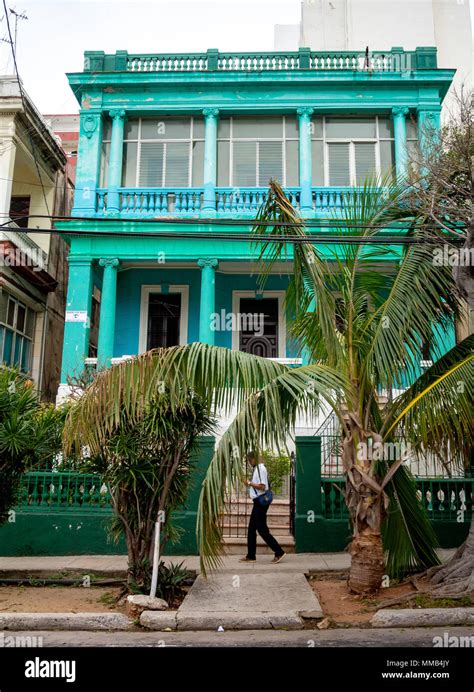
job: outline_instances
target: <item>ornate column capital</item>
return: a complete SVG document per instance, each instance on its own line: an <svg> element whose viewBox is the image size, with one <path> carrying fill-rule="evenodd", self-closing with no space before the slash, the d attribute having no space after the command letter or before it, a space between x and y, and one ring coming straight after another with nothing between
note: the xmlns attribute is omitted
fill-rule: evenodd
<svg viewBox="0 0 474 692"><path fill-rule="evenodd" d="M217 108L205 108L201 111L205 119L210 118L217 118L219 115L219 109Z"/></svg>
<svg viewBox="0 0 474 692"><path fill-rule="evenodd" d="M405 107L397 106L392 108L392 117L406 117L409 113L409 108Z"/></svg>
<svg viewBox="0 0 474 692"><path fill-rule="evenodd" d="M106 268L107 267L111 267L115 268L119 266L120 263L118 258L102 258L100 259L99 260L99 266Z"/></svg>
<svg viewBox="0 0 474 692"><path fill-rule="evenodd" d="M309 118L313 115L314 111L315 110L311 107L301 107L296 110L298 118L299 117L303 117Z"/></svg>
<svg viewBox="0 0 474 692"><path fill-rule="evenodd" d="M199 258L197 262L198 266L202 269L207 267L216 268L218 265L218 260L215 258Z"/></svg>
<svg viewBox="0 0 474 692"><path fill-rule="evenodd" d="M109 116L110 116L112 120L121 119L125 119L126 115L126 111L122 109L114 109L109 111Z"/></svg>

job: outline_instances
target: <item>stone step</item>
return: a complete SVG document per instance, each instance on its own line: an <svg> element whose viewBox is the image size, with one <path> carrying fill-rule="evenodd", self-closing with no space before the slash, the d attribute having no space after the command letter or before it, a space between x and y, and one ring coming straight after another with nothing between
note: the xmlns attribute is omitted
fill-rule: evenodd
<svg viewBox="0 0 474 692"><path fill-rule="evenodd" d="M224 537L224 544L226 553L232 555L236 555L240 554L245 555L247 543L246 537ZM286 553L295 553L294 538L292 535L279 535L275 533L273 535ZM257 555L266 554L273 554L272 552L260 537L261 536L257 536Z"/></svg>
<svg viewBox="0 0 474 692"><path fill-rule="evenodd" d="M233 526L247 526L249 521L250 515L230 515L226 514L221 516L221 520L224 526L228 525ZM290 523L290 519L289 514L281 515L273 515L267 514L267 523L269 527L289 527Z"/></svg>

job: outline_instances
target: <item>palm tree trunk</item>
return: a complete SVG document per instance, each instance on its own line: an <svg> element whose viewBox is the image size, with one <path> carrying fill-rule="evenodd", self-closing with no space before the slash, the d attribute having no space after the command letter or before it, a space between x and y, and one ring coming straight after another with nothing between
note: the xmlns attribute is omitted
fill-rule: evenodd
<svg viewBox="0 0 474 692"><path fill-rule="evenodd" d="M361 452L360 444L366 444L369 438L376 439L380 436L365 430L353 422L357 417L351 414L349 424L349 434L343 439L342 459L346 477L346 500L353 526L353 539L349 548L351 555L351 564L348 582L349 589L356 594L365 594L377 592L380 588L384 574L384 557L381 530L383 514L382 494L377 479L371 477L371 462L366 453Z"/></svg>
<svg viewBox="0 0 474 692"><path fill-rule="evenodd" d="M432 568L427 572L429 583L432 587L432 593L437 597L446 597L457 598L470 597L472 602L474 598L474 514L473 512L469 533L467 539L458 549L451 559L446 563L440 566Z"/></svg>

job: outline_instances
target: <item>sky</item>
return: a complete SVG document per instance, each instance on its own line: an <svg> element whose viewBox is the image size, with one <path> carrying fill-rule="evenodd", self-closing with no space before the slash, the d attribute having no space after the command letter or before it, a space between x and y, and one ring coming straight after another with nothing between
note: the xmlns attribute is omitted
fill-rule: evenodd
<svg viewBox="0 0 474 692"><path fill-rule="evenodd" d="M144 2L140 0L7 0L7 7L26 14L27 20L18 20L17 63L26 90L42 113L74 113L78 111L78 105L65 76L66 72L82 71L84 50L102 50L110 54L122 48L132 52L204 52L209 48L218 48L223 51L270 51L274 49L274 25L279 24L295 24L299 23L301 0L149 0ZM0 74L13 73L13 65L9 44L0 41ZM7 29L2 4L0 0L0 39L7 39ZM471 4L471 16L474 16L474 0L468 0ZM15 24L10 14L10 24L13 33Z"/></svg>

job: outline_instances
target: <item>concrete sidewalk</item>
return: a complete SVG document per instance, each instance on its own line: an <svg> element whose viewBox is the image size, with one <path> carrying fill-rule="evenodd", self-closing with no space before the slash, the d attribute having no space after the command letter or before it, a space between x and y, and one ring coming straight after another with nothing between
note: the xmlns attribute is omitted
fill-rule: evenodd
<svg viewBox="0 0 474 692"><path fill-rule="evenodd" d="M94 555L78 556L33 557L0 557L0 577L19 576L31 574L45 576L62 572L91 573L109 576L118 576L125 575L127 567L127 557L123 555L108 556ZM291 572L330 571L347 570L350 565L350 554L343 553L309 553L287 554L282 562L277 565L272 564L273 555L258 555L256 563L239 563L240 555L229 555L224 557L219 573ZM162 559L167 563L179 564L183 562L185 567L192 571L199 572L199 556L166 556Z"/></svg>
<svg viewBox="0 0 474 692"><path fill-rule="evenodd" d="M93 573L99 575L120 577L126 573L128 558L124 555L84 555L82 556L58 556L0 557L0 577L35 575L56 575L61 572L76 572L82 574ZM229 555L224 557L222 567L218 569L218 573L295 572L305 573L312 572L348 570L350 566L350 555L344 551L337 553L301 553L287 554L283 561L276 566L271 563L273 555L259 555L255 563L239 563L239 555ZM185 567L199 573L199 556L164 556L164 560L167 564L171 563L178 564L183 562ZM440 550L438 553L443 561L447 560L455 550Z"/></svg>

